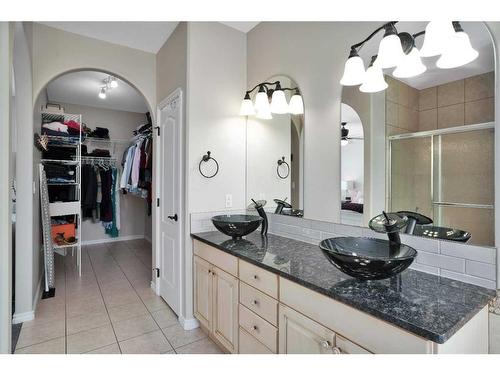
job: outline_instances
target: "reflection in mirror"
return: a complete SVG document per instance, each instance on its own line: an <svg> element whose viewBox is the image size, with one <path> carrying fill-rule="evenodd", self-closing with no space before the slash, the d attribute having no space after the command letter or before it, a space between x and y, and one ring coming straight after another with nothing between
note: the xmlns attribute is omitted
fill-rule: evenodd
<svg viewBox="0 0 500 375"><path fill-rule="evenodd" d="M341 222L345 224L362 226L363 222L364 190L364 162L363 158L364 152L364 137L363 125L357 112L348 104L342 103L341 106L341 202Z"/></svg>
<svg viewBox="0 0 500 375"><path fill-rule="evenodd" d="M370 94L360 92L359 86L343 86L342 115L346 104L355 109L361 120L364 129L365 157L358 155L358 166L364 161L364 187L364 216L367 216L367 199L383 201L385 210L408 217L408 224L403 231L409 234L485 246L494 246L494 123L495 77L493 48L490 35L483 22L462 22L461 25L470 37L472 46L480 54L474 61L453 69L440 69L435 65L440 56L422 58L427 70L419 75L409 78L395 78L393 69L383 69L387 90ZM398 31L413 33L425 28L426 22L397 22ZM344 165L353 165L351 153L344 152L345 145L341 148L342 164L342 187L351 187L344 172ZM378 43L364 45L360 55L366 63L377 51ZM377 168L373 166L374 159L383 159L385 166L385 181L376 180ZM367 153L367 147L373 147L375 140L380 137L384 138L385 151ZM348 223L344 211L347 198L343 194L342 221ZM416 47L421 49L423 40L415 38ZM369 108L369 119L365 120L362 115ZM373 198L381 191L385 193L383 198ZM385 109L381 121L379 105ZM383 103L377 101L381 94L384 98ZM375 216L378 212L372 211L369 216ZM362 217L363 225L366 226L366 218Z"/></svg>
<svg viewBox="0 0 500 375"><path fill-rule="evenodd" d="M293 114L289 112L284 114L270 113L266 117L272 117L264 119L257 116L248 116L247 121L247 200L266 201L264 208L268 212L273 212L286 215L303 216L303 174L304 114ZM279 75L269 78L266 82L279 82L284 92L288 104L297 90L286 90L286 88L295 88L299 86L289 77ZM267 94L272 97L272 91Z"/></svg>

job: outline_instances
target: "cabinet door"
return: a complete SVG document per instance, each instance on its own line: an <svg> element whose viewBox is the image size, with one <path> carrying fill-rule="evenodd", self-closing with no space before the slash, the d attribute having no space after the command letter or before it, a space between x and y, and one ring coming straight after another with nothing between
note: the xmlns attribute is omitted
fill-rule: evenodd
<svg viewBox="0 0 500 375"><path fill-rule="evenodd" d="M284 354L335 354L339 351L334 347L335 343L335 333L303 315L283 305L279 305L279 353Z"/></svg>
<svg viewBox="0 0 500 375"><path fill-rule="evenodd" d="M237 353L238 347L238 279L226 272L218 268L213 266L213 312L212 331L215 338L231 353Z"/></svg>
<svg viewBox="0 0 500 375"><path fill-rule="evenodd" d="M213 295L212 291L213 285L212 269L210 264L204 260L194 255L194 314L203 326L210 330L212 327L212 309Z"/></svg>

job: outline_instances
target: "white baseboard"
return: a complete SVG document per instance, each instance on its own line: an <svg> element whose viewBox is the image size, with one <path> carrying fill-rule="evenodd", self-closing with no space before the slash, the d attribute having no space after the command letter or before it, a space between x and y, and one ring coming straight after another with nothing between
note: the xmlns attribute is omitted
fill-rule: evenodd
<svg viewBox="0 0 500 375"><path fill-rule="evenodd" d="M33 310L19 313L14 313L12 320L12 324L16 324L32 320L35 318L35 312L39 301L40 301L43 290L44 284L43 286L44 280L44 274L43 271L39 279L32 303Z"/></svg>
<svg viewBox="0 0 500 375"><path fill-rule="evenodd" d="M187 319L183 318L185 317L179 316L178 320L184 330L191 330L195 329L199 327L199 321L196 319L195 318Z"/></svg>
<svg viewBox="0 0 500 375"><path fill-rule="evenodd" d="M19 313L15 313L12 318L12 324L17 324L33 320L35 316L35 311L33 310L31 311L30 311Z"/></svg>
<svg viewBox="0 0 500 375"><path fill-rule="evenodd" d="M92 245L106 243L116 242L132 240L139 239L143 239L146 237L143 235L131 235L127 236L121 236L114 238L108 237L110 238L106 238L94 240L89 240L85 241L85 239L82 243L82 245Z"/></svg>
<svg viewBox="0 0 500 375"><path fill-rule="evenodd" d="M152 243L152 239L148 236L146 236L145 234L144 239L150 243Z"/></svg>

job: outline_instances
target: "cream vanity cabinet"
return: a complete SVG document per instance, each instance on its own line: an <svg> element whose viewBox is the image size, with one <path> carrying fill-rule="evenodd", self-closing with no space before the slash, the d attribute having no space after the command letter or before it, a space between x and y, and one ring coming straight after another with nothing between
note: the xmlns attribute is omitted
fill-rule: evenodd
<svg viewBox="0 0 500 375"><path fill-rule="evenodd" d="M237 258L219 251L201 243L197 243L195 247L194 268L194 314L205 330L209 332L210 336L214 339L230 353L238 353L238 311L239 289L237 276Z"/></svg>
<svg viewBox="0 0 500 375"><path fill-rule="evenodd" d="M195 316L211 337L230 353L264 354L269 353L360 354L378 353L385 354L406 353L410 354L473 353L488 353L488 311L486 306L473 317L444 343L440 344L414 334L388 322L319 293L199 241L194 240L194 302Z"/></svg>
<svg viewBox="0 0 500 375"><path fill-rule="evenodd" d="M334 332L309 318L284 305L279 305L279 354L370 354L370 352L348 340L338 335Z"/></svg>

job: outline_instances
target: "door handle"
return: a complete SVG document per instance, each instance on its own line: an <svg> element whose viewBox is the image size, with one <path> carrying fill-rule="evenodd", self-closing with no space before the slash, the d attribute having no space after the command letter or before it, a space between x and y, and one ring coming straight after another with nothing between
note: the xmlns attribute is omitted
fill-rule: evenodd
<svg viewBox="0 0 500 375"><path fill-rule="evenodd" d="M175 214L172 216L168 216L168 219L175 221L178 221L178 216L179 215Z"/></svg>

